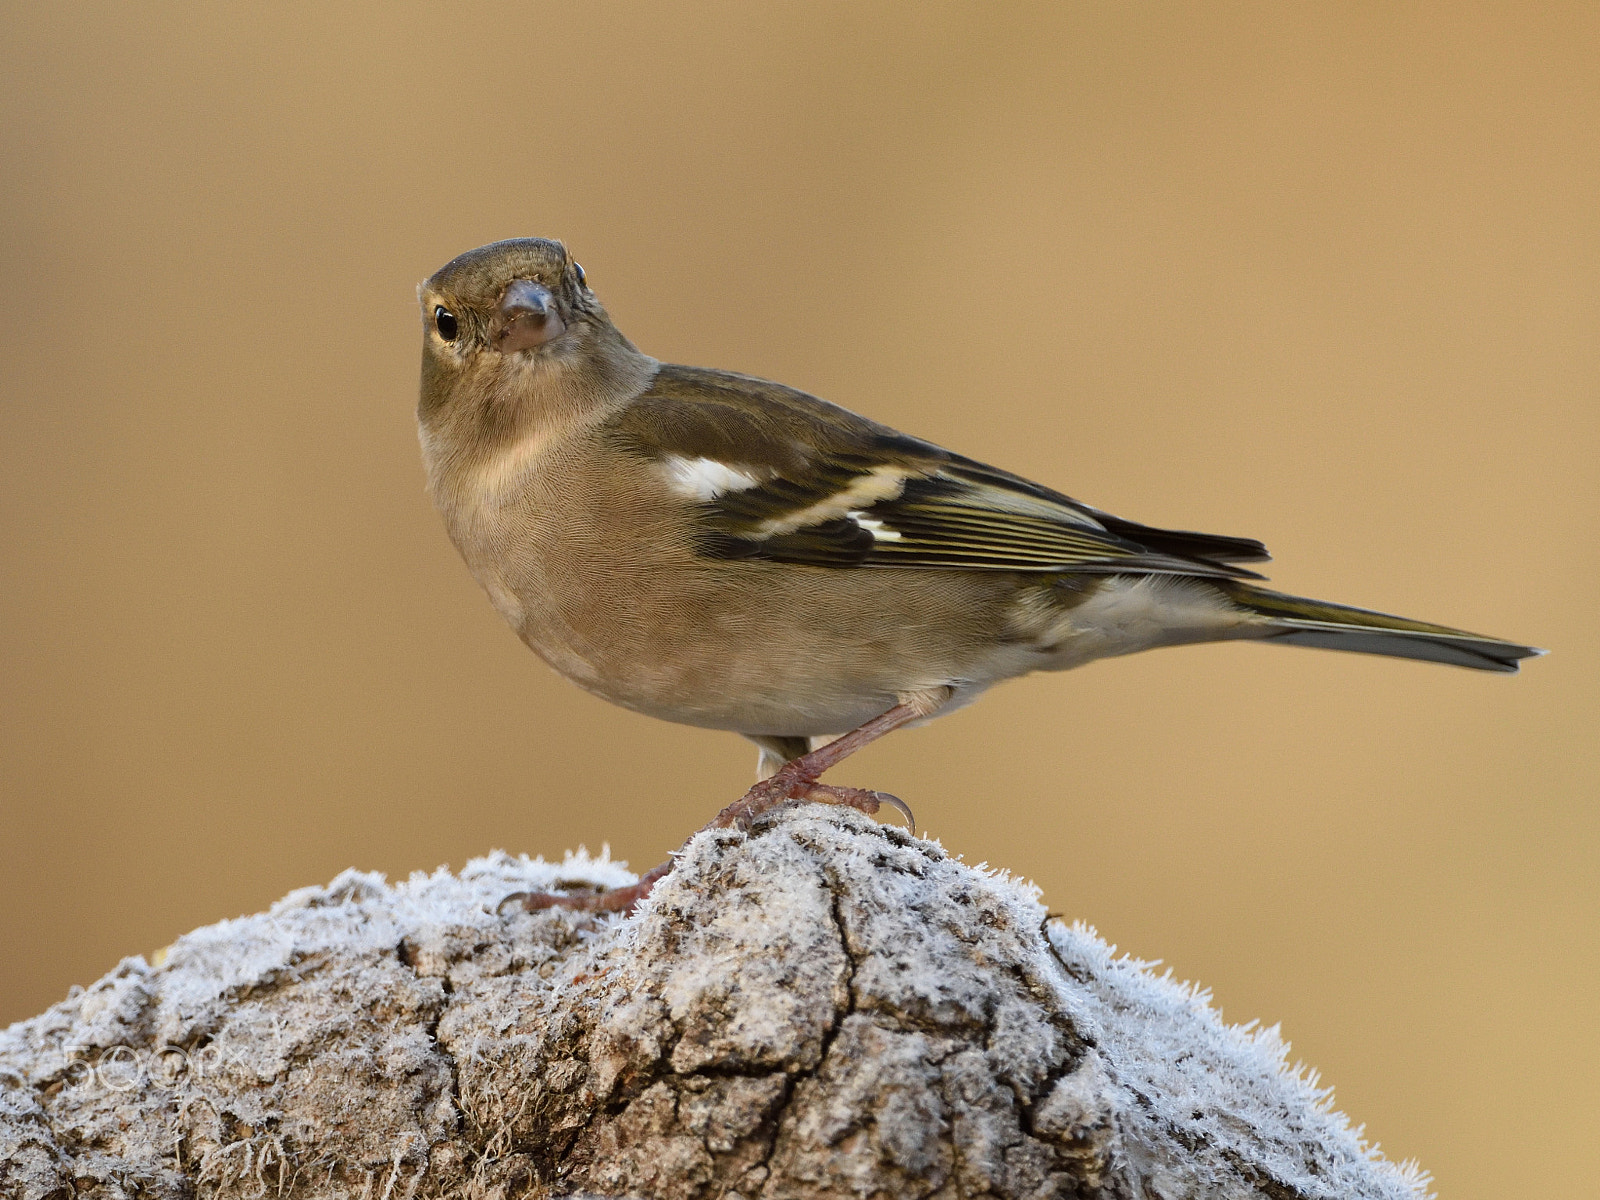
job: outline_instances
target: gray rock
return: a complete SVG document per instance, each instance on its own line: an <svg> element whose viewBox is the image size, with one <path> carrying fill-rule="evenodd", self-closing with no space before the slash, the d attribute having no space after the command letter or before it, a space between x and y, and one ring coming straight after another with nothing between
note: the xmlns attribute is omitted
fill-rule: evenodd
<svg viewBox="0 0 1600 1200"><path fill-rule="evenodd" d="M1049 921L1030 887L950 860L939 847L847 811L807 806L777 815L750 833L699 834L641 911L629 918L493 911L506 893L559 885L616 887L633 879L616 864L579 855L557 865L499 854L392 886L378 876L348 871L326 887L302 889L263 913L198 930L177 941L157 967L135 958L43 1014L0 1033L0 1196L28 1200L83 1198L548 1196L721 1197L1123 1197L1409 1198L1426 1195L1425 1178L1368 1150L1312 1083L1287 1066L1275 1032L1225 1027L1200 993L1115 954L1089 930Z"/></svg>

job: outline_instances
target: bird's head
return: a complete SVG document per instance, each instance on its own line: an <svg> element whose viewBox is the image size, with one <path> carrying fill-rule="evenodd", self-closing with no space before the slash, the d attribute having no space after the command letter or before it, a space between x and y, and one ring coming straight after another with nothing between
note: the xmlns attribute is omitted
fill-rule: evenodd
<svg viewBox="0 0 1600 1200"><path fill-rule="evenodd" d="M423 325L423 369L419 414L425 423L450 417L452 423L471 417L495 427L515 421L516 411L543 402L567 406L609 389L612 379L645 360L617 330L587 284L585 273L558 240L523 238L492 243L458 256L421 284L418 291Z"/></svg>

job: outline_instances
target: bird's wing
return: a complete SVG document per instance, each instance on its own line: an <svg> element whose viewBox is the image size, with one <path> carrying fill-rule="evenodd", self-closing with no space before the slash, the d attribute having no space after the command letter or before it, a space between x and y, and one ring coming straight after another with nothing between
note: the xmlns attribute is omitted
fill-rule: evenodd
<svg viewBox="0 0 1600 1200"><path fill-rule="evenodd" d="M794 389L731 373L664 365L650 389L616 418L611 431L625 449L653 460L670 488L695 508L701 552L711 557L760 559L832 567L902 567L1040 572L1153 573L1260 578L1229 563L1267 558L1259 541L1148 528L1089 508L1059 493L889 429Z"/></svg>

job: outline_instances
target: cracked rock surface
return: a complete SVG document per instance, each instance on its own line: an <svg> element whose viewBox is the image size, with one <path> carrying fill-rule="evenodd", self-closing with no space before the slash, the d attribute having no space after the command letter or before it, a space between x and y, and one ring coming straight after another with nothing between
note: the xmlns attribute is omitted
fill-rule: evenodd
<svg viewBox="0 0 1600 1200"><path fill-rule="evenodd" d="M498 854L393 886L358 871L292 894L267 913L220 923L182 937L155 967L136 957L43 1014L0 1033L0 1198L48 1198L561 1196L950 1198L1423 1197L1422 1177L1367 1150L1311 1084L1289 1069L1275 1034L1225 1027L1200 995L1114 953L1089 930L1048 921L1032 889L949 859L938 846L845 810L806 806L777 814L750 833L701 833L641 910L630 918L493 911L506 893L562 885L616 886L633 880L619 865L578 855L556 865Z"/></svg>

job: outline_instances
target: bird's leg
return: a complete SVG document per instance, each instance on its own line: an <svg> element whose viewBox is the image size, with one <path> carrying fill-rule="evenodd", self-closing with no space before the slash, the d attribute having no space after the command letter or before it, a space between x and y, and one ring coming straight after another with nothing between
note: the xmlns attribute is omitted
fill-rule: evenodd
<svg viewBox="0 0 1600 1200"><path fill-rule="evenodd" d="M912 721L931 715L951 698L952 688L940 688L904 695L896 705L849 732L785 763L774 775L755 784L743 797L728 806L702 828L711 829L736 827L747 831L758 816L787 801L804 800L844 805L872 815L885 803L903 814L914 833L915 822L909 806L891 794L819 783L821 774L866 745ZM634 885L599 894L564 895L541 892L514 893L501 901L500 908L517 901L527 912L556 907L598 912L629 912L672 867L671 859L646 873Z"/></svg>
<svg viewBox="0 0 1600 1200"><path fill-rule="evenodd" d="M911 721L928 715L946 700L947 694L931 704L921 695L909 697L859 727L785 763L775 774L753 786L743 797L726 807L706 827L747 829L758 816L789 800L808 800L849 806L874 815L883 803L898 809L914 831L914 817L904 802L886 793L821 784L820 775L862 747Z"/></svg>
<svg viewBox="0 0 1600 1200"><path fill-rule="evenodd" d="M757 780L763 780L773 777L787 762L805 755L811 748L811 739L797 736L789 737L766 735L745 735L760 748L757 769Z"/></svg>

